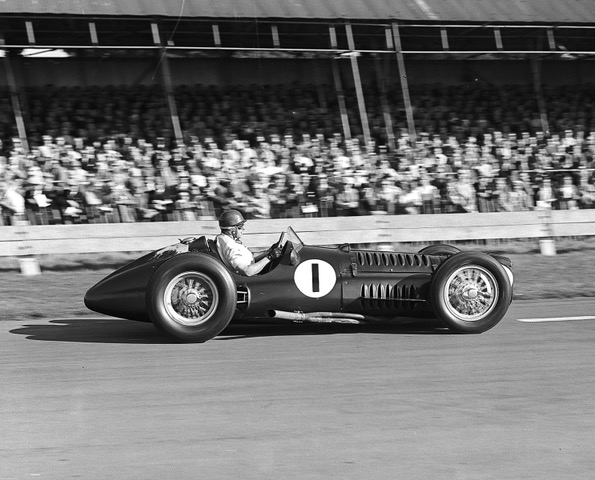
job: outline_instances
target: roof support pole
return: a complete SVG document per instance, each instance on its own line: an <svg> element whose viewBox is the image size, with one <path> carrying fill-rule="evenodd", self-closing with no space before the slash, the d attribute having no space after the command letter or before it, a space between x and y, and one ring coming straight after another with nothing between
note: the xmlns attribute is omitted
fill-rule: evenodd
<svg viewBox="0 0 595 480"><path fill-rule="evenodd" d="M152 27L153 38L156 45L161 46L159 62L161 68L163 84L165 92L175 138L178 148L183 144L183 137L175 100L174 91L167 51L167 47L162 44L159 33L158 25L153 22Z"/></svg>
<svg viewBox="0 0 595 480"><path fill-rule="evenodd" d="M177 145L179 148L183 143L183 136L175 99L171 73L166 49L164 47L161 54L162 56L162 70L163 78L172 124Z"/></svg>
<svg viewBox="0 0 595 480"><path fill-rule="evenodd" d="M321 76L320 60L316 59L312 59L313 71L313 77L315 81L317 92L318 103L321 109L322 109L326 112L328 108L327 101L325 93L323 86L323 82Z"/></svg>
<svg viewBox="0 0 595 480"><path fill-rule="evenodd" d="M394 22L392 25L393 35L397 59L398 71L400 77L400 81L405 109L409 136L412 143L416 142L416 133L410 96L407 76L404 61L404 57L402 51L401 41L398 24Z"/></svg>
<svg viewBox="0 0 595 480"><path fill-rule="evenodd" d="M387 98L387 91L385 75L389 69L386 61L383 66L380 59L377 55L374 59L375 70L380 94L381 105L383 113L386 133L388 148L389 150L394 151L396 147L393 123ZM382 60L388 60L389 56L384 56Z"/></svg>
<svg viewBox="0 0 595 480"><path fill-rule="evenodd" d="M344 94L339 68L338 61L335 57L331 61L333 78L335 89L337 96L343 130L344 139L351 140L351 133L347 111ZM337 42L336 38L335 27L331 26L330 25L329 30L331 41L331 47L336 50L337 47Z"/></svg>
<svg viewBox="0 0 595 480"><path fill-rule="evenodd" d="M371 145L371 137L368 119L363 92L357 57L358 55L355 48L355 44L351 25L348 22L345 26L347 35L348 47L351 53L350 58L352 71L356 93L361 124L364 137L365 146L368 147Z"/></svg>
<svg viewBox="0 0 595 480"><path fill-rule="evenodd" d="M3 60L6 78L9 89L11 101L15 117L18 135L22 146L25 152L29 153L29 148L25 125L17 84L14 73L11 58L12 54L12 50L8 49L7 50ZM0 44L4 44L4 40L0 38Z"/></svg>
<svg viewBox="0 0 595 480"><path fill-rule="evenodd" d="M541 127L545 135L549 135L549 125L546 106L543 95L542 87L541 60L536 54L531 57L531 67L533 80L534 90L537 102L540 117Z"/></svg>
<svg viewBox="0 0 595 480"><path fill-rule="evenodd" d="M332 70L336 93L339 107L343 130L344 138L349 140L352 138L345 100L343 88L338 65L336 59L332 59Z"/></svg>

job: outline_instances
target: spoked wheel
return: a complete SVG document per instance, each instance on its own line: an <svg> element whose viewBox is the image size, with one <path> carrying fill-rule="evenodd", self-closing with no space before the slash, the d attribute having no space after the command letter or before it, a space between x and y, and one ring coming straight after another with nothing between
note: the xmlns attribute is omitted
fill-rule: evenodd
<svg viewBox="0 0 595 480"><path fill-rule="evenodd" d="M481 333L495 326L505 315L512 298L512 289L507 273L498 261L487 255L480 253L461 253L452 256L441 265L435 275L430 288L430 303L437 317L452 330L461 332L474 333Z"/></svg>
<svg viewBox="0 0 595 480"><path fill-rule="evenodd" d="M213 316L217 309L219 302L219 296L217 288L211 278L199 272L191 271L179 275L173 278L166 287L164 293L164 304L165 310L173 321L181 325L188 326L196 326L205 323Z"/></svg>
<svg viewBox="0 0 595 480"><path fill-rule="evenodd" d="M498 284L494 276L487 269L477 266L470 266L456 269L446 281L445 287L442 291L443 299L445 305L451 314L465 320L470 322L479 320L492 311L496 306L499 295L499 289Z"/></svg>
<svg viewBox="0 0 595 480"><path fill-rule="evenodd" d="M236 285L231 275L220 262L205 254L199 253L180 254L164 263L153 275L147 289L147 308L150 318L157 328L181 342L204 342L219 334L229 323L235 311L236 301Z"/></svg>

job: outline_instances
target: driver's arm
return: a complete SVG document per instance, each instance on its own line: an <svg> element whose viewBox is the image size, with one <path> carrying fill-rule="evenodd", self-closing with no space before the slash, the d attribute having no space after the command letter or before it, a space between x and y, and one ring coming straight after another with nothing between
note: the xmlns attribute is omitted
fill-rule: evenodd
<svg viewBox="0 0 595 480"><path fill-rule="evenodd" d="M243 268L238 266L238 270L243 274L247 276L252 276L258 274L266 265L282 255L282 249L277 246L277 244L274 244L266 251L256 257L254 262L250 264Z"/></svg>
<svg viewBox="0 0 595 480"><path fill-rule="evenodd" d="M264 251L254 255L254 257L255 263L259 261L264 258L266 258L269 252L269 250L266 250Z"/></svg>
<svg viewBox="0 0 595 480"><path fill-rule="evenodd" d="M277 243L275 243L270 247L266 250L254 255L254 261L257 262L262 259L268 257L270 258L276 250L280 250L278 245L278 241ZM277 253L274 255L274 259L278 257L280 252L275 252Z"/></svg>
<svg viewBox="0 0 595 480"><path fill-rule="evenodd" d="M238 267L238 271L243 275L248 276L253 276L261 272L266 265L271 261L266 255L265 257L258 260L254 262L243 268Z"/></svg>

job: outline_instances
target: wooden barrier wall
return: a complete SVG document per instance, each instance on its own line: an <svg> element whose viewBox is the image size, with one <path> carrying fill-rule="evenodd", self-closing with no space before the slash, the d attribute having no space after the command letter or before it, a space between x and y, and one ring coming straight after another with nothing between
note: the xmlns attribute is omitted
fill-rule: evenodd
<svg viewBox="0 0 595 480"><path fill-rule="evenodd" d="M488 239L506 239L521 238L550 239L562 236L584 236L595 235L595 210L559 211L534 210L529 212L422 215L378 215L351 217L251 220L246 224L245 243L251 247L267 247L277 240L279 233L289 226L293 227L306 244L331 245L345 243L360 244L364 243L441 242ZM213 237L219 232L217 221L147 223L37 226L0 226L0 256L32 256L46 254L61 254L150 251L176 242L181 238L204 235Z"/></svg>

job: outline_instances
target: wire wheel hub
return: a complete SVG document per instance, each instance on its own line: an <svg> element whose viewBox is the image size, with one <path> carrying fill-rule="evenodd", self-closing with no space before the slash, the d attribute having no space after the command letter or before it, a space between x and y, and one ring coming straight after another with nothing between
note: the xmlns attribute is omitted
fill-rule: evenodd
<svg viewBox="0 0 595 480"><path fill-rule="evenodd" d="M460 319L466 321L477 321L482 319L496 308L500 292L497 281L494 275L487 269L481 266L475 265L462 267L454 271L447 280L445 290L444 288L445 303L451 314Z"/></svg>
<svg viewBox="0 0 595 480"><path fill-rule="evenodd" d="M205 323L212 317L216 310L219 300L218 291L213 281L207 276L199 272L185 272L174 277L168 284L165 290L164 297L166 311L172 320L181 325L188 326L196 326Z"/></svg>

